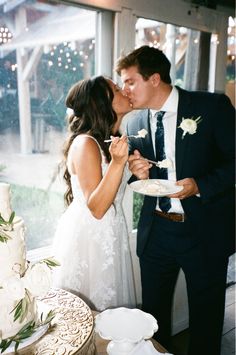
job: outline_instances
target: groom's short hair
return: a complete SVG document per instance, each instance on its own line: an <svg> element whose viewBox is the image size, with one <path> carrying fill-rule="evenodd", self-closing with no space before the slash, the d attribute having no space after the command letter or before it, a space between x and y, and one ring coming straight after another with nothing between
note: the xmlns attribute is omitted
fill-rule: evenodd
<svg viewBox="0 0 236 355"><path fill-rule="evenodd" d="M162 81L168 84L171 84L170 71L171 64L165 55L162 51L156 48L145 45L138 48L129 53L128 55L120 57L117 62L116 68L116 72L120 75L122 69L127 69L132 66L136 66L139 72L146 81L152 74L157 73L160 75Z"/></svg>

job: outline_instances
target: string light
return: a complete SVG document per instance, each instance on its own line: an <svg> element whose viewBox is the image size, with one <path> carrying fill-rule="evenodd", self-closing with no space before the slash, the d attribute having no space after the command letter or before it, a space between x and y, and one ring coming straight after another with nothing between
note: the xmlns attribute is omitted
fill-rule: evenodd
<svg viewBox="0 0 236 355"><path fill-rule="evenodd" d="M49 67L55 64L58 69L69 70L74 72L78 70L79 66L82 70L86 66L86 62L90 59L90 55L89 46L93 47L92 40L88 43L86 48L85 45L80 45L79 51L75 50L76 46L76 42L63 42L57 46L47 46L47 48L44 48L44 53L48 56L47 61ZM80 59L75 57L79 55ZM80 60L83 58L83 61Z"/></svg>
<svg viewBox="0 0 236 355"><path fill-rule="evenodd" d="M7 27L1 27L0 30L0 43L5 43L10 42L12 38L12 34Z"/></svg>
<svg viewBox="0 0 236 355"><path fill-rule="evenodd" d="M67 42L65 41L60 44L56 45L43 45L43 51L49 68L56 64L57 68L61 68L75 72L80 67L81 69L85 67L86 63L90 58L92 49L94 51L95 39L91 39L87 45L80 45L80 49L76 51L76 45L78 45L76 41ZM0 26L0 45L9 42L13 38L12 34L8 28L4 26ZM17 64L12 64L10 69L14 72L17 68ZM83 58L83 63L78 58L77 62L76 57L78 55ZM25 27L25 32L29 31L29 27ZM156 40L155 45L159 47L159 44ZM72 59L71 55L73 57L73 61Z"/></svg>

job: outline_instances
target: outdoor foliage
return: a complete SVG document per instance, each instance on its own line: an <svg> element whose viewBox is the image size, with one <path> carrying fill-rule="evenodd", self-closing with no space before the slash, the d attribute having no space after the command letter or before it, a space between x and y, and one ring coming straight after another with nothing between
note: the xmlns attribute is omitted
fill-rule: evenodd
<svg viewBox="0 0 236 355"><path fill-rule="evenodd" d="M11 184L11 192L12 208L16 213L17 216L21 216L24 220L26 228L26 240L27 250L42 247L51 244L55 231L58 220L64 210L64 203L62 194L50 191L48 192L41 189L34 188Z"/></svg>
<svg viewBox="0 0 236 355"><path fill-rule="evenodd" d="M140 214L141 206L142 208L143 200L144 196L140 194L134 192L134 197L133 202L134 200L133 207L133 228L136 229L137 227Z"/></svg>

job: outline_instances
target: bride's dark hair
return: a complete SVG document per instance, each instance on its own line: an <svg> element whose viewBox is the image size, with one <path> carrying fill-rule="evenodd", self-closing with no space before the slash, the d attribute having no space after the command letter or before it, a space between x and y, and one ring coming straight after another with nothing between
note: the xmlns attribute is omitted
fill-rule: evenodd
<svg viewBox="0 0 236 355"><path fill-rule="evenodd" d="M112 103L114 95L112 90L107 80L102 76L98 76L92 79L82 80L72 86L66 98L66 106L74 111L72 114L68 116L68 129L70 134L65 144L63 151L65 162L66 163L70 147L74 139L80 134L88 134L92 136L97 140L103 151L108 162L111 160L109 149L109 145L103 142L105 139L109 139L113 128L117 120L117 116L112 107ZM66 166L64 174L64 178L68 187L64 196L66 204L69 205L73 199L70 178L70 174Z"/></svg>

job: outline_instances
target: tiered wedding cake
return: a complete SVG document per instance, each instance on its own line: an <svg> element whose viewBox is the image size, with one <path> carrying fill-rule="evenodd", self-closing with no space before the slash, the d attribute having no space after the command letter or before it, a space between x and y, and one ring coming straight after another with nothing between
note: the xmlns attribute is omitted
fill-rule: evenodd
<svg viewBox="0 0 236 355"><path fill-rule="evenodd" d="M51 285L52 277L51 267L60 265L51 258L42 260L34 264L29 263L26 259L26 251L24 235L25 233L24 221L20 217L16 217L11 208L10 185L5 183L0 183L0 353L11 353L17 350L18 346L23 347L29 345L40 337L41 343L37 344L39 351L37 354L41 354L41 346L45 352L45 347L48 347L48 353L56 353L71 354L71 349L77 348L77 353L81 355L91 355L95 354L93 319L91 311L87 305L77 297L63 290L49 290ZM52 331L52 339L41 337L47 329L46 324L50 323L55 314L59 321L56 326ZM45 315L44 310L51 310ZM41 310L37 310L37 306L40 306ZM47 307L42 309L42 304ZM45 301L40 303L40 299ZM56 309L55 313L51 309Z"/></svg>
<svg viewBox="0 0 236 355"><path fill-rule="evenodd" d="M2 340L7 339L7 341L20 331L27 323L32 327L37 318L37 313L35 297L45 295L49 289L51 284L51 274L50 263L49 259L44 260L33 265L27 262L26 257L26 251L24 235L25 229L24 222L20 217L16 217L11 208L10 201L10 185L5 183L0 183L0 345L5 345Z"/></svg>

